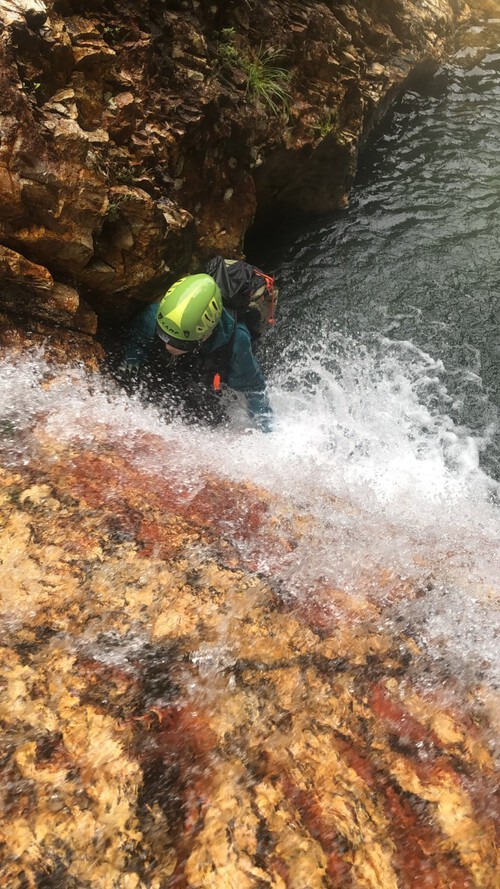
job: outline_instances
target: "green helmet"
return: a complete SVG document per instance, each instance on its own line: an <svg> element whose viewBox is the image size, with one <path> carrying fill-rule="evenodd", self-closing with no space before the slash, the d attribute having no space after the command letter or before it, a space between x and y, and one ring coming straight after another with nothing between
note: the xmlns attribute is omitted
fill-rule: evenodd
<svg viewBox="0 0 500 889"><path fill-rule="evenodd" d="M222 299L220 290L213 278L205 274L198 274L185 277L176 282L168 291L160 303L157 315L157 334L166 342L184 351L191 351L193 346L210 334L220 320L222 312Z"/></svg>

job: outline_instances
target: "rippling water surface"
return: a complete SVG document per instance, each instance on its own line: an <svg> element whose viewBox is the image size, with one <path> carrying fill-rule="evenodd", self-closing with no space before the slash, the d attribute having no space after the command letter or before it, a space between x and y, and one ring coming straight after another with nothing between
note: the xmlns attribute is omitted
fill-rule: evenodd
<svg viewBox="0 0 500 889"><path fill-rule="evenodd" d="M367 146L349 208L294 231L280 231L280 245L261 247L259 260L275 266L282 286L281 316L276 339L268 338L263 354L274 375L276 406L287 415L287 443L293 450L293 436L307 470L299 472L298 486L341 492L364 507L364 525L359 531L364 546L413 576L416 539L430 561L440 562L445 600L407 609L411 619L422 622L430 640L439 637L462 661L461 672L485 656L490 666L498 662L495 611L478 603L473 586L480 580L498 588L500 441L500 180L500 20L466 30L455 56L418 90L407 92ZM291 459L285 448L277 458L285 475ZM381 516L392 523L392 533L379 533Z"/></svg>
<svg viewBox="0 0 500 889"><path fill-rule="evenodd" d="M365 153L349 209L306 228L273 259L279 262L285 297L282 302L282 339L322 343L331 331L351 335L357 344L382 354L399 350L404 365L421 376L421 389L429 388L425 402L433 414L443 413L475 434L483 465L494 477L500 477L500 443L497 435L500 400L500 112L500 22L490 22L488 28L476 27L462 36L463 45L449 64L441 68L421 92L407 92ZM419 360L431 368L432 386L423 367L417 368Z"/></svg>

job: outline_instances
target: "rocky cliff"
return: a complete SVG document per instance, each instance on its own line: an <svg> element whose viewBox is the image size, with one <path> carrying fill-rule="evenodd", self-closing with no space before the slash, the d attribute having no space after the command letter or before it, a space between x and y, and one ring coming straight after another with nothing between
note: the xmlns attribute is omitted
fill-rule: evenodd
<svg viewBox="0 0 500 889"><path fill-rule="evenodd" d="M212 2L147 0L91 0L83 5L75 0L1 0L0 5L0 73L2 96L0 163L0 328L3 341L49 342L60 356L79 343L80 353L95 354L93 339L100 316L126 316L132 301L158 298L171 280L215 252L237 256L257 210L263 215L278 208L323 211L345 204L356 166L359 148L368 131L413 70L441 59L465 6L461 0L333 0L257 0Z"/></svg>

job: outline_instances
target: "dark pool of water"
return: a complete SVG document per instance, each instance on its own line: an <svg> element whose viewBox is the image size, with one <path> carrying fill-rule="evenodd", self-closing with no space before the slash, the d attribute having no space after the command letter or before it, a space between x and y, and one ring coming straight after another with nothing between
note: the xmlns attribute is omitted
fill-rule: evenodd
<svg viewBox="0 0 500 889"><path fill-rule="evenodd" d="M500 478L500 443L498 433L500 402L500 53L500 21L469 30L456 54L421 90L406 93L374 135L361 158L359 173L348 209L280 233L272 248L254 239L250 247L259 260L275 268L282 284L280 349L286 337L302 339L305 346L329 326L365 342L375 335L410 343L442 363L447 402L437 406L484 440L482 459L485 470Z"/></svg>

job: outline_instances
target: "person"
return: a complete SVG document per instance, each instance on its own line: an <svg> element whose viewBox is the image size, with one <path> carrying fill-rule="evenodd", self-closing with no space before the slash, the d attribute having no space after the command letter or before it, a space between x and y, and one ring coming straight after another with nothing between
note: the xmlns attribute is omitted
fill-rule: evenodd
<svg viewBox="0 0 500 889"><path fill-rule="evenodd" d="M246 400L247 411L255 426L265 433L272 430L272 412L262 371L253 351L252 337L248 326L234 313L224 306L220 289L215 280L208 274L188 275L174 283L160 302L149 305L137 315L129 329L125 344L124 367L127 373L138 373L148 364L149 388L164 389L165 371L169 367L170 398L192 411L202 419L217 422L224 416L218 396L224 387L243 393Z"/></svg>

